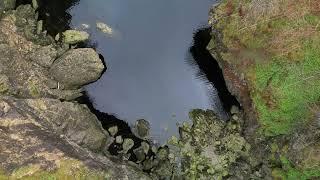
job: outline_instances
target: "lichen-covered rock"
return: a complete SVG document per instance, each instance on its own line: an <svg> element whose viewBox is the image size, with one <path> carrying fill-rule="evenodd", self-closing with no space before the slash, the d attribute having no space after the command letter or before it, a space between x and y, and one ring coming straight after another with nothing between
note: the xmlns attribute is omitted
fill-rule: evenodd
<svg viewBox="0 0 320 180"><path fill-rule="evenodd" d="M100 77L105 67L102 62L97 53L93 49L85 48L80 49L73 49L68 51L61 57L56 60L50 68L50 72L54 79L60 83L61 83L61 88L66 89L76 89L82 86L95 81Z"/></svg>
<svg viewBox="0 0 320 180"><path fill-rule="evenodd" d="M16 4L16 0L1 0L0 3L0 11L5 11L14 9Z"/></svg>
<svg viewBox="0 0 320 180"><path fill-rule="evenodd" d="M122 145L123 151L122 151L125 155L134 145L134 141L131 139L127 138L125 139L124 140Z"/></svg>
<svg viewBox="0 0 320 180"><path fill-rule="evenodd" d="M145 140L149 138L150 132L150 123L147 121L143 119L138 119L140 120L137 120L133 128L133 133L138 137L142 139L146 139Z"/></svg>
<svg viewBox="0 0 320 180"><path fill-rule="evenodd" d="M117 126L113 126L109 128L108 131L109 132L111 136L115 136L118 132L119 131Z"/></svg>
<svg viewBox="0 0 320 180"><path fill-rule="evenodd" d="M227 175L231 176L230 172L232 165L236 163L239 158L246 159L249 154L250 146L240 134L241 128L237 122L232 121L227 123L218 119L213 111L195 110L189 113L193 124L184 123L180 128L180 139L173 138L168 142L178 148L178 152L175 156L182 158L183 177L189 179L219 179Z"/></svg>
<svg viewBox="0 0 320 180"><path fill-rule="evenodd" d="M72 30L68 30L64 32L63 33L63 42L67 44L74 44L85 41L89 39L89 34L87 32L83 31Z"/></svg>
<svg viewBox="0 0 320 180"><path fill-rule="evenodd" d="M93 115L89 115L87 108L80 105L69 103L62 103L57 100L43 99L17 99L9 97L0 97L0 179L10 179L22 178L39 179L39 177L46 179L57 179L71 177L77 179L89 178L98 179L149 179L143 172L121 162L113 162L108 157L93 153L86 148L96 149L103 145L106 137L103 131Z"/></svg>

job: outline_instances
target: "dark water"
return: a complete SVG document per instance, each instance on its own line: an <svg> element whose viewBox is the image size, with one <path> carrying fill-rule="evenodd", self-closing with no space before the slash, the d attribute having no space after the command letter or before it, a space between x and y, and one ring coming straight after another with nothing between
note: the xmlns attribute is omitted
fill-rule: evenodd
<svg viewBox="0 0 320 180"><path fill-rule="evenodd" d="M115 124L121 127L120 134L133 138L126 123L119 121L119 118L132 124L138 119L144 118L151 122L152 134L154 139L162 142L170 136L178 133L176 123L188 120L188 112L193 108L212 109L223 118L227 116L223 109L229 109L231 105L237 104L235 98L227 91L221 70L206 48L210 38L211 28L206 28L209 8L217 1L213 0L152 0L60 0L56 1L48 0L41 0L39 12L39 17L44 20L47 31L52 35L70 28L85 30L91 34L90 43L101 54L108 68L99 81L86 87L87 95L81 101L87 104L101 121L106 129ZM113 35L108 35L96 29L96 22L102 22L108 24L113 30ZM17 0L18 5L32 2L30 0Z"/></svg>
<svg viewBox="0 0 320 180"><path fill-rule="evenodd" d="M193 33L207 24L209 8L216 2L212 0L163 0L159 1L141 0L80 0L80 2L71 8L69 12L72 17L71 28L83 29L83 24L87 24L91 27L87 30L91 35L91 41L96 45L97 51L104 56L108 69L99 81L87 87L89 97L93 100L95 107L101 111L114 115L132 124L138 119L143 118L151 122L152 136L156 139L161 141L177 132L176 123L188 120L188 112L193 108L212 109L222 115L223 113L216 90L206 77L200 75L198 66L192 62L193 58L189 50L193 43ZM110 36L102 33L96 29L96 22L102 22L107 24L114 30L114 34Z"/></svg>

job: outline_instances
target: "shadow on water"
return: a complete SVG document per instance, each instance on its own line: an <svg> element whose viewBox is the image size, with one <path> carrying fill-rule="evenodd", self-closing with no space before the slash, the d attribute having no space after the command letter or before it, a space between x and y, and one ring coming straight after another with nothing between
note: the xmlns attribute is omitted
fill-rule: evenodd
<svg viewBox="0 0 320 180"><path fill-rule="evenodd" d="M222 71L218 63L212 56L206 48L209 43L211 39L211 28L208 27L200 29L194 34L193 39L193 46L189 50L193 58L188 59L190 65L195 66L195 65L199 67L200 71L197 76L200 78L206 79L212 83L216 89L224 109L228 113L233 105L240 107L240 105L236 98L228 91L223 75Z"/></svg>

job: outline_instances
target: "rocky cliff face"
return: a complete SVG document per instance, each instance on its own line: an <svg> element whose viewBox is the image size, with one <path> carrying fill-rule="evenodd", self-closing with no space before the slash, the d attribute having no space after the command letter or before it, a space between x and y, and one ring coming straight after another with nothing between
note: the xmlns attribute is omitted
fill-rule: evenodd
<svg viewBox="0 0 320 180"><path fill-rule="evenodd" d="M54 40L43 31L37 32L40 28L36 18L36 14L31 5L20 6L15 10L9 10L15 7L5 0L0 2L1 17L0 24L0 145L0 179L14 178L45 179L51 178L62 179L69 179L73 178L84 179L149 179L142 171L126 163L111 157L107 151L110 138L109 133L103 129L99 121L90 111L87 106L72 101L81 95L81 87L98 79L103 71L104 66L96 52L91 49L71 49L62 45L56 44Z"/></svg>

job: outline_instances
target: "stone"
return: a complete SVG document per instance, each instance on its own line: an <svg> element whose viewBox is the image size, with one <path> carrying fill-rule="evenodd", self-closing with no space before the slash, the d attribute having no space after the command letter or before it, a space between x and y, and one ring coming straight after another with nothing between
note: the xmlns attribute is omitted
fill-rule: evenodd
<svg viewBox="0 0 320 180"><path fill-rule="evenodd" d="M32 6L36 11L39 7L38 0L32 0Z"/></svg>
<svg viewBox="0 0 320 180"><path fill-rule="evenodd" d="M240 112L239 108L236 106L232 106L230 112L232 115L237 114Z"/></svg>
<svg viewBox="0 0 320 180"><path fill-rule="evenodd" d="M67 44L75 44L86 41L89 39L89 35L88 33L84 31L71 30L67 30L61 34L63 34L63 42Z"/></svg>
<svg viewBox="0 0 320 180"><path fill-rule="evenodd" d="M236 121L240 119L239 118L237 115L233 115L232 118L232 119Z"/></svg>
<svg viewBox="0 0 320 180"><path fill-rule="evenodd" d="M149 154L148 153L150 149L150 145L146 142L142 142L141 145L142 149L143 149L145 154Z"/></svg>
<svg viewBox="0 0 320 180"><path fill-rule="evenodd" d="M56 35L54 39L56 40L54 41L59 41L60 39L60 33L59 33L57 34Z"/></svg>
<svg viewBox="0 0 320 180"><path fill-rule="evenodd" d="M133 129L133 133L138 137L145 140L149 138L150 130L150 126L149 122L143 119L138 119L140 120L137 120L135 124Z"/></svg>
<svg viewBox="0 0 320 180"><path fill-rule="evenodd" d="M162 147L164 148L160 148L157 153L157 155L156 153L157 159L164 161L162 160L167 160L169 155L169 148L167 147Z"/></svg>
<svg viewBox="0 0 320 180"><path fill-rule="evenodd" d="M51 66L56 58L57 58L58 54L56 49L51 45L47 46L43 46L38 49L29 55L30 60L40 65L40 66L48 68L51 67Z"/></svg>
<svg viewBox="0 0 320 180"><path fill-rule="evenodd" d="M16 4L16 0L1 0L0 3L0 11L5 11L14 9Z"/></svg>
<svg viewBox="0 0 320 180"><path fill-rule="evenodd" d="M113 34L113 29L109 26L107 24L100 22L98 22L96 23L97 29L106 34L111 35Z"/></svg>
<svg viewBox="0 0 320 180"><path fill-rule="evenodd" d="M124 155L125 154L131 149L132 149L132 148L134 145L134 141L131 139L127 138L125 139L124 140L124 141L122 145L123 151Z"/></svg>
<svg viewBox="0 0 320 180"><path fill-rule="evenodd" d="M50 72L54 79L63 85L63 89L77 89L85 85L93 82L99 79L101 75L105 68L99 56L93 49L87 48L83 48L79 49L73 49L68 51L61 57L54 61L54 62L50 69Z"/></svg>
<svg viewBox="0 0 320 180"><path fill-rule="evenodd" d="M42 33L43 29L43 20L41 20L37 22L37 29L36 33L39 35Z"/></svg>
<svg viewBox="0 0 320 180"><path fill-rule="evenodd" d="M118 132L118 127L117 126L113 126L109 128L108 129L108 133L109 131L110 135L114 137Z"/></svg>
<svg viewBox="0 0 320 180"><path fill-rule="evenodd" d="M156 154L158 152L158 148L156 146L152 146L151 148L152 152Z"/></svg>
<svg viewBox="0 0 320 180"><path fill-rule="evenodd" d="M144 150L141 146L138 148L133 150L133 152L137 159L137 162L141 162L144 161L146 156L145 155Z"/></svg>
<svg viewBox="0 0 320 180"><path fill-rule="evenodd" d="M122 144L123 143L123 139L122 136L116 136L115 142L118 144Z"/></svg>

